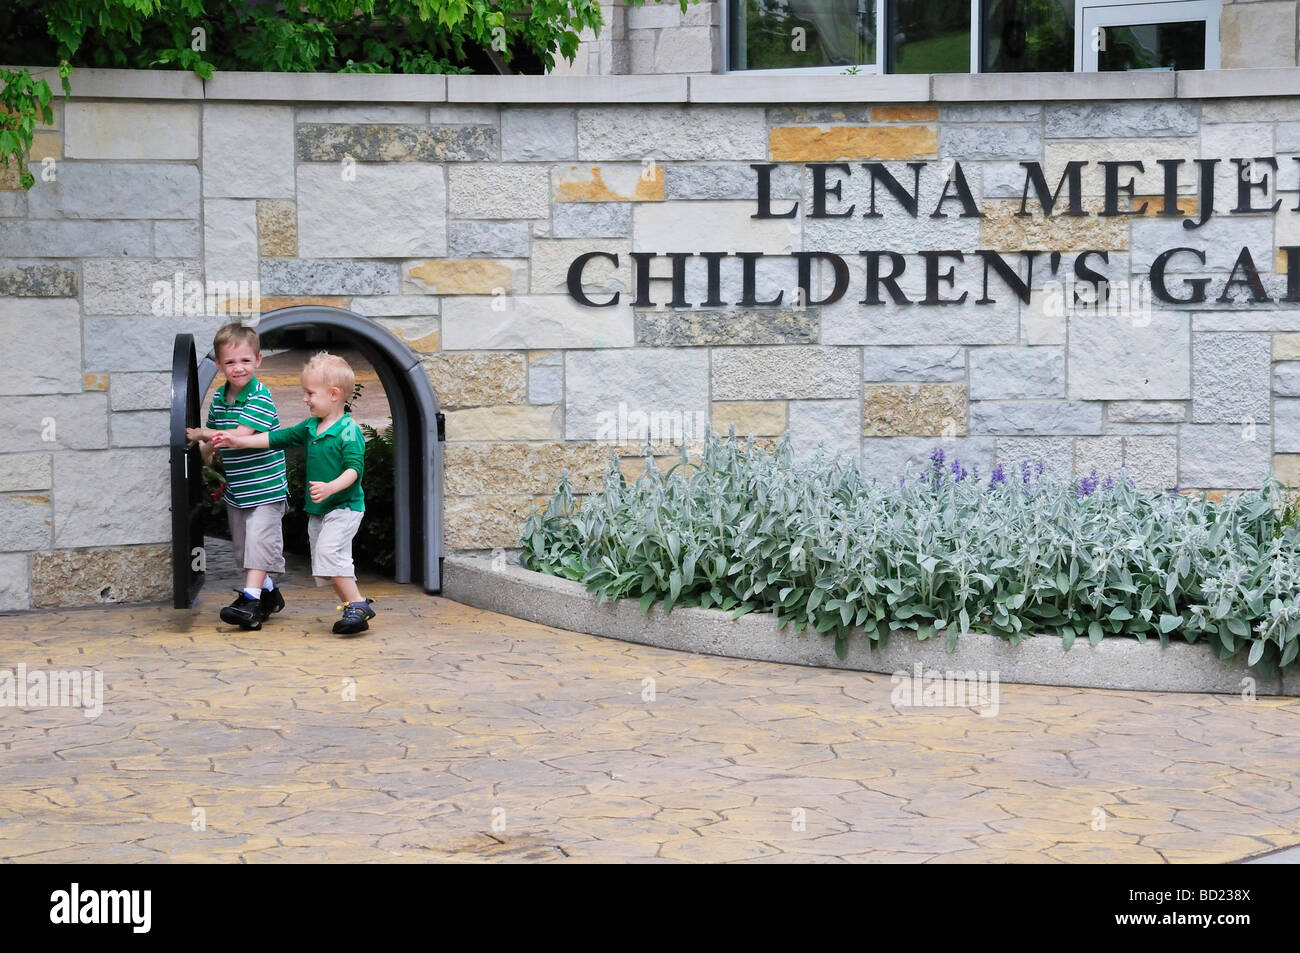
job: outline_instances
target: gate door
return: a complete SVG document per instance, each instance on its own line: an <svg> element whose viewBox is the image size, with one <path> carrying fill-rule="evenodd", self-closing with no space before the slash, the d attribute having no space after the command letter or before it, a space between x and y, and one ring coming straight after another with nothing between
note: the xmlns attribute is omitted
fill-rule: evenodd
<svg viewBox="0 0 1300 953"><path fill-rule="evenodd" d="M205 559L202 517L204 491L201 454L197 446L187 447L186 428L200 426L200 394L193 335L179 333L175 339L172 369L170 423L170 473L172 529L173 607L180 609L193 608L205 577Z"/></svg>

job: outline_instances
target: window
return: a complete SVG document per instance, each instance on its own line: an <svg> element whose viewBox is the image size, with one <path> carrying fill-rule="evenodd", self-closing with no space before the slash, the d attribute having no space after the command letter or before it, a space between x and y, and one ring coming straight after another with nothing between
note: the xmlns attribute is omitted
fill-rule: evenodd
<svg viewBox="0 0 1300 953"><path fill-rule="evenodd" d="M1035 72L1219 68L1218 24L1223 0L854 0L723 0L729 70L876 73Z"/></svg>
<svg viewBox="0 0 1300 953"><path fill-rule="evenodd" d="M1076 18L1080 24L1075 43L1076 68L1083 71L1214 69L1219 67L1219 19L1222 7L1221 0L1160 0L1144 3L1120 2L1113 0L1076 0Z"/></svg>

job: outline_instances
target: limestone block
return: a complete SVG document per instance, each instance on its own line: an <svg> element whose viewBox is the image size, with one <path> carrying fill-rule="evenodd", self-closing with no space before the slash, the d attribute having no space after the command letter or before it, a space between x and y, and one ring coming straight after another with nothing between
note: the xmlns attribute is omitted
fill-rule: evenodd
<svg viewBox="0 0 1300 953"><path fill-rule="evenodd" d="M504 107L501 114L501 160L506 161L555 160L575 159L577 155L576 126L576 114L572 108L528 107Z"/></svg>
<svg viewBox="0 0 1300 953"><path fill-rule="evenodd" d="M205 197L252 198L292 198L295 192L294 119L292 107L209 102L203 105L203 188Z"/></svg>
<svg viewBox="0 0 1300 953"><path fill-rule="evenodd" d="M853 348L804 345L800 346L718 347L711 350L713 400L746 400L855 398L861 393L859 353Z"/></svg>
<svg viewBox="0 0 1300 953"><path fill-rule="evenodd" d="M1252 428L1229 424L1190 424L1179 427L1179 486L1203 489L1259 488L1269 476L1272 459L1269 427L1263 426ZM1279 444L1278 450L1287 449Z"/></svg>
<svg viewBox="0 0 1300 953"><path fill-rule="evenodd" d="M966 434L966 389L964 383L913 383L909 384L865 384L862 432L867 437L901 436L960 436Z"/></svg>
<svg viewBox="0 0 1300 953"><path fill-rule="evenodd" d="M306 258L391 257L439 256L446 254L447 187L442 166L425 163L397 163L393 164L358 164L352 168L356 177L344 180L333 165L305 165L298 170L297 218L299 254Z"/></svg>
<svg viewBox="0 0 1300 953"><path fill-rule="evenodd" d="M199 106L191 103L99 102L69 101L65 108L64 150L68 159L198 159Z"/></svg>
<svg viewBox="0 0 1300 953"><path fill-rule="evenodd" d="M83 389L81 358L81 320L76 298L18 298L0 297L0 340L4 340L8 370L0 379L0 395L78 393Z"/></svg>
<svg viewBox="0 0 1300 953"><path fill-rule="evenodd" d="M170 515L168 506L159 503L168 499L168 449L161 448L59 453L54 456L54 547L59 548L123 545L164 542L170 538ZM113 493L104 493L104 487L113 487Z"/></svg>
<svg viewBox="0 0 1300 953"><path fill-rule="evenodd" d="M487 164L455 165L448 168L449 209L451 214L460 218L483 219L520 219L549 217L550 208L549 196L550 184L547 169L539 164Z"/></svg>
<svg viewBox="0 0 1300 953"><path fill-rule="evenodd" d="M599 352L572 352L565 354L565 438L569 440L610 439L613 430L622 429L633 414L645 415L651 421L695 420L698 414L706 424L709 418L709 358L705 352L697 350L636 349ZM626 434L618 434L618 440L631 439Z"/></svg>
<svg viewBox="0 0 1300 953"><path fill-rule="evenodd" d="M1270 418L1270 371L1271 349L1269 336L1265 334L1196 334L1193 339L1192 396L1192 420L1196 423L1239 423L1246 418L1265 424Z"/></svg>
<svg viewBox="0 0 1300 953"><path fill-rule="evenodd" d="M527 392L527 371L524 355L516 353L457 353L444 352L425 356L421 363L429 377L442 410L524 403Z"/></svg>
<svg viewBox="0 0 1300 953"><path fill-rule="evenodd" d="M564 295L515 295L500 297L450 297L443 300L442 344L443 350L462 350L632 347L634 342L633 321L631 309L622 305L611 308L590 308L579 305ZM494 305L505 305L499 311Z"/></svg>
<svg viewBox="0 0 1300 953"><path fill-rule="evenodd" d="M1060 398L1065 396L1065 360L1063 348L1049 347L987 347L969 349L971 399L1044 398Z"/></svg>
<svg viewBox="0 0 1300 953"><path fill-rule="evenodd" d="M1089 400L1139 400L1184 399L1190 396L1189 365L1190 319L1185 312L1155 312L1149 319L1076 312L1069 316L1068 374L1070 398Z"/></svg>
<svg viewBox="0 0 1300 953"><path fill-rule="evenodd" d="M904 347L863 347L863 380L868 381L954 381L964 379L966 374L966 362L965 349L960 347Z"/></svg>
<svg viewBox="0 0 1300 953"><path fill-rule="evenodd" d="M170 597L172 588L170 545L153 545L81 550L66 550L32 554L32 570L33 604L34 608L162 600Z"/></svg>
<svg viewBox="0 0 1300 953"><path fill-rule="evenodd" d="M768 134L763 107L722 106L712 107L665 105L661 106L603 106L580 109L578 113L578 159L605 161L619 159L692 160L768 161Z"/></svg>

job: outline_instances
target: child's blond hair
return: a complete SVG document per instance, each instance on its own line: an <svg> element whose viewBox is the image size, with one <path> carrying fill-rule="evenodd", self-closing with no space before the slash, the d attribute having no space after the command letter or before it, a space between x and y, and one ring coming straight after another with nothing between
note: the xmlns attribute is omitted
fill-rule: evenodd
<svg viewBox="0 0 1300 953"><path fill-rule="evenodd" d="M255 355L260 355L260 337L255 328L236 322L225 324L216 333L213 340L213 352L219 359L223 349L232 345L241 344L248 344Z"/></svg>
<svg viewBox="0 0 1300 953"><path fill-rule="evenodd" d="M338 387L345 401L350 401L355 387L355 373L343 357L322 350L315 355L303 366L303 374L311 373L319 376L327 387Z"/></svg>

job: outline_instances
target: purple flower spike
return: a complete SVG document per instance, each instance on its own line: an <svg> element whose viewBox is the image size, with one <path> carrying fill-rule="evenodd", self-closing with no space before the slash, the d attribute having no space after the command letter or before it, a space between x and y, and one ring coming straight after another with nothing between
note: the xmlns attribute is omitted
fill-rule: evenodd
<svg viewBox="0 0 1300 953"><path fill-rule="evenodd" d="M1020 470L1022 475L1023 483L1027 485L1031 482L1031 470L1028 462L1022 460L1020 463Z"/></svg>
<svg viewBox="0 0 1300 953"><path fill-rule="evenodd" d="M1044 475L1046 468L1045 462L1040 459L1036 465L1036 474L1040 477Z"/></svg>
<svg viewBox="0 0 1300 953"><path fill-rule="evenodd" d="M959 460L954 459L951 466L951 471L957 483L960 482L969 474L965 467L960 464Z"/></svg>
<svg viewBox="0 0 1300 953"><path fill-rule="evenodd" d="M993 489L997 486L1006 484L1007 479L1004 467L1000 464L993 469L989 483L989 489Z"/></svg>
<svg viewBox="0 0 1300 953"><path fill-rule="evenodd" d="M945 455L942 448L936 447L932 452L930 459L935 469L939 469L943 467L945 460Z"/></svg>

